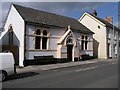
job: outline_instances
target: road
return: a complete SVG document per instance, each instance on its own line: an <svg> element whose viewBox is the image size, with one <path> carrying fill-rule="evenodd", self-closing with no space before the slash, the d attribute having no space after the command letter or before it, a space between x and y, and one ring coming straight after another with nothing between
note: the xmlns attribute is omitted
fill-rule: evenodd
<svg viewBox="0 0 120 90"><path fill-rule="evenodd" d="M113 60L111 61L103 61L92 64L83 65L71 67L59 69L46 71L39 71L27 73L22 74L22 75L13 76L12 75L10 79L2 84L3 88L118 88L118 62L117 60Z"/></svg>

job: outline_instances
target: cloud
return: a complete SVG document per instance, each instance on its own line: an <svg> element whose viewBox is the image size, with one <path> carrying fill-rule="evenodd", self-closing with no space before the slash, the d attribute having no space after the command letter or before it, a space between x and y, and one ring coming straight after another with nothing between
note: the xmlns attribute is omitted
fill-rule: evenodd
<svg viewBox="0 0 120 90"><path fill-rule="evenodd" d="M85 11L93 11L91 10L95 9L101 5L105 4L104 3L96 2L30 2L32 0L25 0L29 2L19 2L21 0L19 0L16 2L2 2L2 23L6 22L5 21L6 16L7 16L8 11L10 7L11 3L18 4L24 6L33 8L45 11L54 13L67 16L71 16L76 13L83 13Z"/></svg>

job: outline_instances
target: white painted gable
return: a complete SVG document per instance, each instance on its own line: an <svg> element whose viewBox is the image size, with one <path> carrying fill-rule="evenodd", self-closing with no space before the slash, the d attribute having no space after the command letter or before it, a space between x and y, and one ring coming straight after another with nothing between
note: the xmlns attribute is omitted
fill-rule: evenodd
<svg viewBox="0 0 120 90"><path fill-rule="evenodd" d="M4 25L3 29L4 29L0 36L0 40L2 40L2 39L8 31L10 26L12 26L14 34L15 34L19 42L14 43L19 47L19 54L20 52L19 56L20 66L23 66L23 63L21 61L23 60L24 56L24 36L25 24L23 19L13 5L12 4L8 14L5 25ZM9 40L5 40L7 44L7 42ZM3 43L2 43L3 45L5 44Z"/></svg>

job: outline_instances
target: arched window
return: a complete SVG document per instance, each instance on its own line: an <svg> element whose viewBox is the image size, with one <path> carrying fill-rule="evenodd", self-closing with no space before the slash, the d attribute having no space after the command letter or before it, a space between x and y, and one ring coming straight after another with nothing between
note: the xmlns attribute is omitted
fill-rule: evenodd
<svg viewBox="0 0 120 90"><path fill-rule="evenodd" d="M84 35L82 35L81 40L81 50L84 50Z"/></svg>
<svg viewBox="0 0 120 90"><path fill-rule="evenodd" d="M9 30L9 45L13 45L13 29L11 25L10 26L8 32Z"/></svg>
<svg viewBox="0 0 120 90"><path fill-rule="evenodd" d="M88 36L82 35L81 40L81 50L87 50L88 48Z"/></svg>
<svg viewBox="0 0 120 90"><path fill-rule="evenodd" d="M73 44L73 37L71 36L67 38L66 44Z"/></svg>
<svg viewBox="0 0 120 90"><path fill-rule="evenodd" d="M42 49L47 49L47 31L45 29L43 32L42 45Z"/></svg>
<svg viewBox="0 0 120 90"><path fill-rule="evenodd" d="M87 50L88 43L87 39L88 41L88 37L86 36L85 36L85 50Z"/></svg>
<svg viewBox="0 0 120 90"><path fill-rule="evenodd" d="M35 40L35 49L40 49L40 45L41 39L40 35L41 33L39 29L37 31L36 29L35 35L36 33Z"/></svg>

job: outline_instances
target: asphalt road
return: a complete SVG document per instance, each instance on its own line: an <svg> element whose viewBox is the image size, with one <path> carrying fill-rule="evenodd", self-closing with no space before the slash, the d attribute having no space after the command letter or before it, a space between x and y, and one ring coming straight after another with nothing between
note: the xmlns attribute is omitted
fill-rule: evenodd
<svg viewBox="0 0 120 90"><path fill-rule="evenodd" d="M9 80L2 83L3 88L118 88L118 61L114 60L116 61L105 61L99 62L92 64L83 65L66 68L59 69L46 71L40 71L25 73L20 75L14 76L9 77Z"/></svg>

